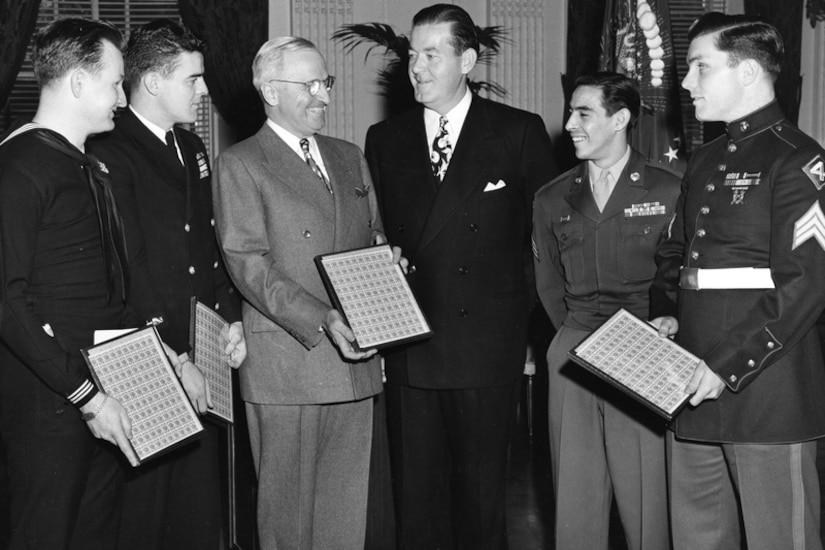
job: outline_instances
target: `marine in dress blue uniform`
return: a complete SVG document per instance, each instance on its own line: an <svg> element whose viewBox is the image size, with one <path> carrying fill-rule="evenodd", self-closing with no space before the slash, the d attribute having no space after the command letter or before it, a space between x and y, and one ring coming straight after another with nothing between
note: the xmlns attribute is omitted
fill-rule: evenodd
<svg viewBox="0 0 825 550"><path fill-rule="evenodd" d="M666 491L664 421L569 360L567 352L622 307L645 320L648 316L649 288L657 269L653 257L670 221L679 192L680 176L666 167L647 161L628 145L627 129L640 110L638 89L631 79L611 72L580 78L571 100L571 115L566 125L582 164L556 178L536 194L534 209L535 274L539 296L557 332L548 350L550 442L556 500L556 546L561 549L599 550L608 548L611 506L614 495L629 548L658 550L669 545ZM603 169L615 176L615 186L600 211L596 186Z"/></svg>
<svg viewBox="0 0 825 550"><path fill-rule="evenodd" d="M814 323L825 305L825 289L821 277L825 264L825 218L822 211L825 165L823 149L786 119L772 94L782 52L781 38L772 26L747 18L708 13L691 29L690 70L683 83L695 99L697 119L726 121L726 133L695 152L688 166L670 237L657 253L658 271L653 307L659 313L675 312L679 321L675 340L702 359L687 390L692 404L675 419L669 445L674 548L737 548L744 535L749 549L819 548L819 490L815 465L816 439L825 434L825 369Z"/></svg>

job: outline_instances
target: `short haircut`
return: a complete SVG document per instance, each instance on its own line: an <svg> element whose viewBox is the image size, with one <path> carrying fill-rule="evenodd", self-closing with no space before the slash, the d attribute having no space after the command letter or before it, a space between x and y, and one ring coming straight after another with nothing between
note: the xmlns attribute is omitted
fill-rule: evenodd
<svg viewBox="0 0 825 550"><path fill-rule="evenodd" d="M613 72L599 72L594 74L581 76L575 82L574 89L584 85L599 88L602 93L602 104L607 114L611 116L623 108L629 109L631 119L628 128L628 132L639 116L641 103L640 94L637 82L633 79L625 75Z"/></svg>
<svg viewBox="0 0 825 550"><path fill-rule="evenodd" d="M752 59L758 62L771 76L775 82L782 68L784 50L783 39L775 27L757 18L743 15L728 15L718 12L708 12L694 22L688 33L689 42L700 36L718 33L715 40L715 45L719 50L728 54L730 66L735 66L745 59Z"/></svg>
<svg viewBox="0 0 825 550"><path fill-rule="evenodd" d="M33 66L36 82L41 89L75 68L81 68L93 74L100 72L103 67L102 58L105 40L121 51L123 45L123 35L117 28L105 21L95 21L78 18L57 19L37 32L34 38L33 57Z"/></svg>
<svg viewBox="0 0 825 550"><path fill-rule="evenodd" d="M469 14L459 6L448 4L435 4L421 10L414 16L412 24L413 28L423 25L445 23L451 23L451 35L450 44L454 49L457 55L461 55L468 49L473 49L478 53L480 49L477 28Z"/></svg>
<svg viewBox="0 0 825 550"><path fill-rule="evenodd" d="M287 36L273 38L262 45L256 54L252 64L253 82L253 86L260 92L261 86L268 81L278 77L283 69L283 57L286 52L307 49L318 51L316 47L311 41L298 37Z"/></svg>
<svg viewBox="0 0 825 550"><path fill-rule="evenodd" d="M168 19L157 19L134 30L130 35L124 58L127 90L137 85L142 77L149 72L157 72L165 77L172 73L177 67L177 57L183 52L196 52L203 53L205 49L205 43L194 36L190 30Z"/></svg>

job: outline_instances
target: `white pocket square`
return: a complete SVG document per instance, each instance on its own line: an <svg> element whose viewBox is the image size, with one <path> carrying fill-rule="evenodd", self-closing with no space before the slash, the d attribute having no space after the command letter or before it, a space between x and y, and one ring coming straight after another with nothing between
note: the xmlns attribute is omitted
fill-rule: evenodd
<svg viewBox="0 0 825 550"><path fill-rule="evenodd" d="M494 184L493 182L488 182L483 191L484 192L488 192L493 191L504 188L507 185L504 181L500 179L497 183Z"/></svg>

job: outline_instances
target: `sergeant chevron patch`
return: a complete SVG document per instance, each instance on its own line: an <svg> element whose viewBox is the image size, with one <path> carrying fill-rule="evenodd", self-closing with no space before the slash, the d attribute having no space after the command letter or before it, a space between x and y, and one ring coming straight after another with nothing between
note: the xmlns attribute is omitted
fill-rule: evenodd
<svg viewBox="0 0 825 550"><path fill-rule="evenodd" d="M822 249L825 250L825 217L818 201L815 201L809 210L794 223L794 229L792 251L808 240L812 238L816 239Z"/></svg>

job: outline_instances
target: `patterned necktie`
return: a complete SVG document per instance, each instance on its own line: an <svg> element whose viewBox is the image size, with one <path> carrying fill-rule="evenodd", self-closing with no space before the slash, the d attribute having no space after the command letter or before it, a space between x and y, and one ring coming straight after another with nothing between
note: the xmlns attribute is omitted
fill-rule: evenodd
<svg viewBox="0 0 825 550"><path fill-rule="evenodd" d="M434 176L440 181L444 179L452 153L452 147L446 127L447 121L447 117L441 116L439 120L439 129L432 144L431 163Z"/></svg>
<svg viewBox="0 0 825 550"><path fill-rule="evenodd" d="M330 194L334 193L329 182L318 165L315 161L310 152L308 139L304 138L300 140L300 145L304 155L305 160L307 164L315 174L323 182Z"/></svg>
<svg viewBox="0 0 825 550"><path fill-rule="evenodd" d="M600 212L603 211L611 193L611 186L612 174L607 170L603 170L599 177L593 185L593 197Z"/></svg>
<svg viewBox="0 0 825 550"><path fill-rule="evenodd" d="M165 139L167 147L172 153L176 159L180 162L180 158L178 154L178 151L176 147L174 135L171 130L166 132Z"/></svg>

